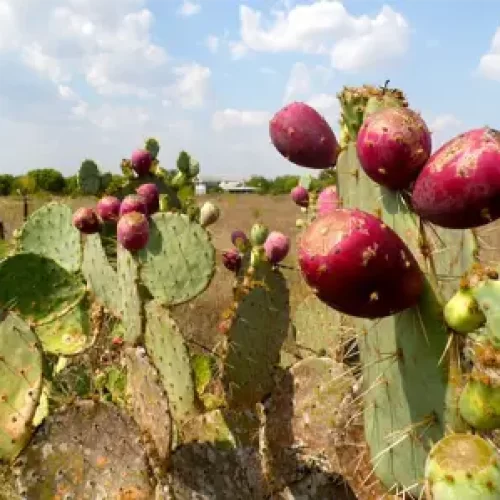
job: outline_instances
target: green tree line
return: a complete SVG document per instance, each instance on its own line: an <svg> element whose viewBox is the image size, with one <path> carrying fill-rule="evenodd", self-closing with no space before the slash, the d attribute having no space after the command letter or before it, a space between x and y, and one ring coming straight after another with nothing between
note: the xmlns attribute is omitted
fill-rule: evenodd
<svg viewBox="0 0 500 500"><path fill-rule="evenodd" d="M33 195L46 194L76 197L80 195L76 175L66 177L56 169L47 168L32 170L21 176L15 176L7 174L0 174L0 197L22 193ZM271 179L261 176L253 176L248 180L247 185L257 188L258 193L276 195L289 193L299 182L299 176L291 175L285 175ZM312 182L312 189L319 190L324 187L335 183L335 173L331 170L323 170ZM111 182L107 189L107 194L114 194L124 179L121 175L112 175ZM217 182L212 182L207 185L208 192L221 192Z"/></svg>

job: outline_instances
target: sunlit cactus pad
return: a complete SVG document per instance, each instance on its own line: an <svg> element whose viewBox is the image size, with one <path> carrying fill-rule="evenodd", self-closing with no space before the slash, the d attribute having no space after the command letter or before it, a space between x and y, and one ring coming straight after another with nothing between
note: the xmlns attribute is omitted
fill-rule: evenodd
<svg viewBox="0 0 500 500"><path fill-rule="evenodd" d="M127 348L125 352L125 358L127 369L127 399L132 415L142 431L150 437L155 446L158 457L162 460L169 460L172 443L172 421L167 397L156 369L150 364L146 351L141 347Z"/></svg>
<svg viewBox="0 0 500 500"><path fill-rule="evenodd" d="M155 298L166 305L173 305L182 303L194 298L205 290L211 281L215 271L215 250L210 240L209 234L198 224L189 220L185 215L170 213L157 213L151 218L150 227L150 239L147 247L137 255L142 264L140 276L144 284Z"/></svg>
<svg viewBox="0 0 500 500"><path fill-rule="evenodd" d="M65 204L53 202L45 205L31 214L21 230L19 240L19 250L23 252L32 252L53 259L60 265L70 272L76 272L80 267L82 254L80 240L80 234L72 223L72 209Z"/></svg>
<svg viewBox="0 0 500 500"><path fill-rule="evenodd" d="M324 461L324 467L331 472L339 470L337 446L341 440L346 422L356 411L352 389L355 383L354 377L348 372L345 366L327 357L309 357L293 365L282 377L268 403L265 432L267 454L271 473L277 483L294 481L302 476L301 465L313 461Z"/></svg>
<svg viewBox="0 0 500 500"><path fill-rule="evenodd" d="M82 302L62 316L55 319L36 328L36 333L39 338L45 352L62 356L69 356L78 354L90 347L93 343L95 336L92 327L88 306L88 301L84 300Z"/></svg>
<svg viewBox="0 0 500 500"><path fill-rule="evenodd" d="M116 287L118 282L118 276L114 269L108 260L99 235L88 235L85 242L82 265L82 272L89 287L99 302L107 309L115 315L119 315L121 311L121 295L117 293Z"/></svg>
<svg viewBox="0 0 500 500"><path fill-rule="evenodd" d="M146 326L145 341L146 349L153 363L159 372L161 380L168 396L171 411L175 421L180 422L191 416L196 412L195 399L195 386L188 352L182 336L176 324L166 309L156 302L151 302L146 307Z"/></svg>
<svg viewBox="0 0 500 500"><path fill-rule="evenodd" d="M78 276L67 271L51 259L32 253L21 253L9 257L0 262L0 308L11 309L18 312L23 318L35 324L39 324L50 321L68 311L82 299L85 293L85 286Z"/></svg>
<svg viewBox="0 0 500 500"><path fill-rule="evenodd" d="M48 418L35 434L28 448L19 456L17 465L20 469L20 494L28 500L34 500L58 498L91 499L99 498L104 499L130 498L145 500L151 499L154 486L149 477L148 461L140 442L139 430L132 419L110 404L83 400Z"/></svg>
<svg viewBox="0 0 500 500"><path fill-rule="evenodd" d="M0 459L8 461L16 457L29 439L32 431L31 426L31 421L36 410L40 396L42 383L42 354L36 337L29 327L18 317L13 314L9 314L0 322Z"/></svg>
<svg viewBox="0 0 500 500"><path fill-rule="evenodd" d="M233 407L249 407L258 402L273 389L274 375L280 359L280 351L288 333L290 317L289 292L286 281L280 272L263 263L257 269L254 277L255 285L240 303L228 334L223 379L229 403Z"/></svg>

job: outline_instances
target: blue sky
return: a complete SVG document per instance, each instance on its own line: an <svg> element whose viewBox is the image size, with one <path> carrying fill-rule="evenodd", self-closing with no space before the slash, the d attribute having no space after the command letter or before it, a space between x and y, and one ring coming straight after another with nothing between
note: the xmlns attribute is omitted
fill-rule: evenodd
<svg viewBox="0 0 500 500"><path fill-rule="evenodd" d="M497 1L477 0L322 1L267 0L109 0L0 0L0 172L17 174L33 168L52 167L71 175L84 158L94 158L104 170L119 171L119 163L152 134L160 140L162 166L171 167L180 149L186 149L201 162L202 175L241 179L257 173L272 176L303 171L280 157L269 142L268 118L286 103L297 99L311 104L327 118L336 132L339 112L336 95L343 85L382 84L387 79L406 92L412 108L420 111L433 132L435 146L465 130L486 125L500 128L500 12Z"/></svg>

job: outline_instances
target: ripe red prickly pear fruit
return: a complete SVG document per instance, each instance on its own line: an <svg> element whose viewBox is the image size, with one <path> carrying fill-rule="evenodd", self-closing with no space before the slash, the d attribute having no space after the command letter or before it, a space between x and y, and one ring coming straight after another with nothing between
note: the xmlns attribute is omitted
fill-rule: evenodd
<svg viewBox="0 0 500 500"><path fill-rule="evenodd" d="M155 213L159 210L159 202L160 194L157 186L153 183L147 183L143 184L136 189L136 193L143 198L146 205L148 215L151 215Z"/></svg>
<svg viewBox="0 0 500 500"><path fill-rule="evenodd" d="M147 175L150 171L153 159L150 152L144 149L138 149L132 153L131 158L131 164L133 169L139 177Z"/></svg>
<svg viewBox="0 0 500 500"><path fill-rule="evenodd" d="M73 215L73 224L81 233L88 234L94 234L100 231L101 227L101 222L98 216L94 210L90 208L81 207L83 208L77 209Z"/></svg>
<svg viewBox="0 0 500 500"><path fill-rule="evenodd" d="M230 249L223 252L222 254L223 266L230 271L234 272L238 272L241 267L242 261L241 256L237 249Z"/></svg>
<svg viewBox="0 0 500 500"><path fill-rule="evenodd" d="M430 156L432 148L431 134L424 120L414 111L408 108L395 107L383 109L374 113L364 120L357 137L356 146L358 158L366 174L375 182L392 190L407 189L416 178Z"/></svg>
<svg viewBox="0 0 500 500"><path fill-rule="evenodd" d="M306 189L302 186L295 186L291 191L291 197L295 204L296 204L301 207L308 207L309 203L309 193L307 189Z"/></svg>
<svg viewBox="0 0 500 500"><path fill-rule="evenodd" d="M119 199L113 196L105 196L99 200L96 207L96 211L101 219L106 222L114 222L118 220L119 216L121 203Z"/></svg>
<svg viewBox="0 0 500 500"><path fill-rule="evenodd" d="M231 233L231 241L236 248L241 252L246 252L251 246L250 242L248 238L244 232L240 230L236 230Z"/></svg>
<svg viewBox="0 0 500 500"><path fill-rule="evenodd" d="M318 216L326 215L330 213L334 210L340 207L340 200L335 186L328 186L321 191L318 196L316 206Z"/></svg>
<svg viewBox="0 0 500 500"><path fill-rule="evenodd" d="M128 213L134 212L138 212L148 216L148 211L147 206L145 200L142 196L138 195L127 195L122 201L120 208L120 217Z"/></svg>
<svg viewBox="0 0 500 500"><path fill-rule="evenodd" d="M479 227L500 218L500 132L487 127L467 131L453 138L438 149L431 157L417 178L412 192L412 205L415 212L432 223L445 228L460 229Z"/></svg>
<svg viewBox="0 0 500 500"><path fill-rule="evenodd" d="M324 169L335 165L339 152L339 148L336 137L326 120L313 108L302 102L293 102L280 110L274 115L269 124L270 136L273 144L280 154L293 163L303 167L318 169Z"/></svg>
<svg viewBox="0 0 500 500"><path fill-rule="evenodd" d="M133 251L137 251L142 249L147 245L149 238L149 224L147 218L143 213L135 212L129 212L121 217L117 226L117 238L120 243L126 250Z"/></svg>
<svg viewBox="0 0 500 500"><path fill-rule="evenodd" d="M268 236L264 244L264 250L268 261L273 264L277 264L286 258L289 252L290 248L290 240L287 236L280 232L276 231L271 231Z"/></svg>
<svg viewBox="0 0 500 500"><path fill-rule="evenodd" d="M303 275L308 285L314 289L319 299L340 312L357 317L370 318L379 318L391 315L415 305L418 301L424 285L424 277L414 257L405 244L393 230L376 217L357 209L338 209L333 212L317 219L304 231L299 243L299 264Z"/></svg>

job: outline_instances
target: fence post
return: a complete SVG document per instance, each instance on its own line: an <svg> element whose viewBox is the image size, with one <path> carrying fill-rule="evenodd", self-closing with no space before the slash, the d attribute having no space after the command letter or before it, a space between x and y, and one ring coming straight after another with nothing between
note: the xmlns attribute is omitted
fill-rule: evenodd
<svg viewBox="0 0 500 500"><path fill-rule="evenodd" d="M26 193L23 193L23 219L25 223L28 218L28 197Z"/></svg>
<svg viewBox="0 0 500 500"><path fill-rule="evenodd" d="M6 240L5 239L5 228L3 223L0 219L0 241Z"/></svg>

